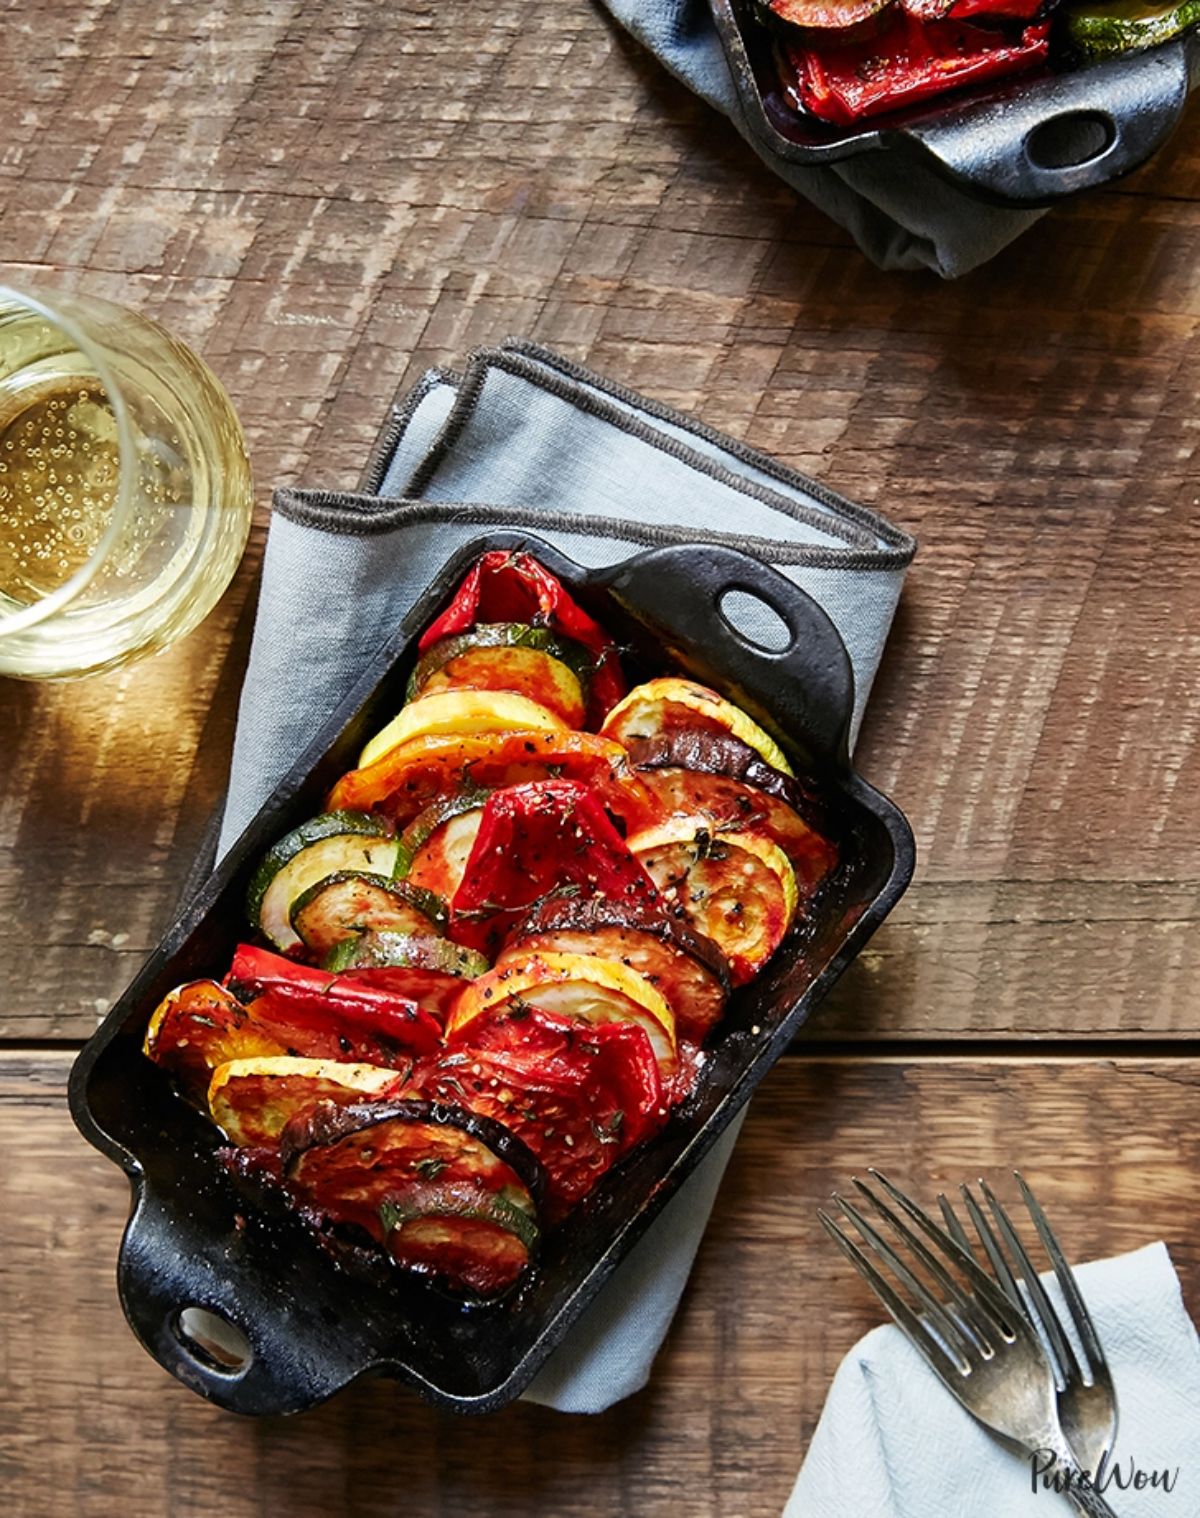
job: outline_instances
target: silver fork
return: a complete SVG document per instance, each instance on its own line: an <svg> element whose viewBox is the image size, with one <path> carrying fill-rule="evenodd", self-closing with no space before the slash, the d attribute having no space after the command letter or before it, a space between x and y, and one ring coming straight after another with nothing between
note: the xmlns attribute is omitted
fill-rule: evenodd
<svg viewBox="0 0 1200 1518"><path fill-rule="evenodd" d="M1118 1413L1115 1390L1100 1340L1069 1265L1037 1199L1020 1173L1014 1171L1021 1195L1055 1273L1086 1364L1082 1363L1005 1208L984 1179L978 1184L996 1225L992 1228L967 1184L960 1187L963 1203L1001 1291L1031 1320L1049 1357L1056 1384L1059 1422L1081 1467L1096 1477L1107 1468L1117 1433ZM937 1197L948 1232L965 1251L975 1253L959 1218L944 1195Z"/></svg>
<svg viewBox="0 0 1200 1518"><path fill-rule="evenodd" d="M823 1208L817 1211L823 1226L872 1287L897 1324L946 1387L980 1423L1031 1453L1054 1455L1056 1473L1068 1480L1065 1495L1085 1518L1117 1518L1110 1506L1082 1475L1058 1420L1055 1382L1050 1362L1030 1322L962 1246L878 1171L870 1172L901 1210L894 1209L858 1177L853 1183L887 1221L908 1256L938 1288L938 1295L853 1203L835 1193L835 1200L862 1240L858 1244ZM905 1219L909 1219L968 1284L964 1286ZM890 1271L902 1290L898 1290L873 1260L872 1256Z"/></svg>

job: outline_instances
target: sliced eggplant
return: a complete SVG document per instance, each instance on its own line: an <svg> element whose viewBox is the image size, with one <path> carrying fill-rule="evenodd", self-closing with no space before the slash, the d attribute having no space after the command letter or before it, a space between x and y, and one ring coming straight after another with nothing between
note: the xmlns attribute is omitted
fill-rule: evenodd
<svg viewBox="0 0 1200 1518"><path fill-rule="evenodd" d="M302 892L291 907L290 924L297 939L318 956L327 954L338 944L372 930L386 930L406 934L432 934L444 918L439 900L406 881L391 880L378 875L344 871L327 875Z"/></svg>
<svg viewBox="0 0 1200 1518"><path fill-rule="evenodd" d="M635 742L680 732L705 732L721 736L731 736L748 745L771 767L787 776L793 773L782 750L770 736L742 710L707 687L681 677L661 677L637 686L608 713L600 733L628 746Z"/></svg>
<svg viewBox="0 0 1200 1518"><path fill-rule="evenodd" d="M366 1231L401 1265L455 1289L486 1298L510 1287L527 1265L537 1238L538 1206L545 1192L545 1174L530 1150L501 1124L462 1109L416 1100L342 1106L323 1102L287 1124L280 1139L288 1186L312 1213Z"/></svg>
<svg viewBox="0 0 1200 1518"><path fill-rule="evenodd" d="M447 690L505 691L527 697L555 713L568 727L579 728L584 720L587 692L586 670L593 660L579 645L572 645L574 657L545 629L519 624L492 624L442 639L423 655L409 682L408 700Z"/></svg>
<svg viewBox="0 0 1200 1518"><path fill-rule="evenodd" d="M208 1107L212 1119L238 1147L274 1147L286 1123L318 1102L325 1100L344 1105L393 1094L406 1077L395 1070L368 1065L282 1056L232 1060L214 1070L208 1090Z"/></svg>
<svg viewBox="0 0 1200 1518"><path fill-rule="evenodd" d="M780 21L811 35L811 41L842 42L850 34L857 35L871 22L888 10L894 0L767 0L768 10Z"/></svg>
<svg viewBox="0 0 1200 1518"><path fill-rule="evenodd" d="M597 897L559 897L541 901L513 933L496 964L501 968L531 954L559 953L588 955L630 966L661 993L674 1011L678 1036L700 1042L720 1018L730 986L730 972L724 957L715 943L692 930L678 918L649 912L641 903Z"/></svg>
<svg viewBox="0 0 1200 1518"><path fill-rule="evenodd" d="M170 992L152 1015L142 1047L146 1056L175 1075L188 1097L202 1106L213 1070L232 1060L285 1054L287 1046L269 1030L260 1025L232 993L211 980L202 980L183 985Z"/></svg>
<svg viewBox="0 0 1200 1518"><path fill-rule="evenodd" d="M446 1031L449 1042L470 1040L470 1027L479 1020L532 1007L578 1023L630 1023L644 1028L662 1073L669 1077L678 1064L674 1011L661 992L630 965L581 954L547 952L522 954L467 985L451 1012Z"/></svg>
<svg viewBox="0 0 1200 1518"><path fill-rule="evenodd" d="M298 897L319 881L338 873L363 873L388 878L393 872L399 843L386 819L360 812L335 811L307 822L284 837L266 855L252 880L247 899L247 911L250 922L279 949L288 949L300 941L291 923L292 908Z"/></svg>
<svg viewBox="0 0 1200 1518"><path fill-rule="evenodd" d="M789 855L801 884L810 890L832 870L838 858L832 818L824 801L800 781L767 765L756 751L735 738L694 731L675 733L632 743L629 752L637 784L626 792L629 804L615 803L632 831L672 817L705 817L719 832L746 829L766 833Z"/></svg>
<svg viewBox="0 0 1200 1518"><path fill-rule="evenodd" d="M628 844L652 877L665 899L697 930L717 943L728 961L735 986L748 982L764 967L790 929L796 916L798 896L795 874L787 855L770 838L747 831L722 833L712 831L704 819L676 819L630 838Z"/></svg>
<svg viewBox="0 0 1200 1518"><path fill-rule="evenodd" d="M326 955L323 968L337 972L356 972L359 984L365 978L407 996L445 1020L452 1003L467 982L487 972L489 965L484 956L440 937L382 930L343 940Z"/></svg>
<svg viewBox="0 0 1200 1518"><path fill-rule="evenodd" d="M367 744L360 755L360 766L367 767L417 740L444 736L465 737L479 734L518 731L564 732L567 726L560 717L542 704L523 695L493 690L446 690L423 696L405 706L398 715Z"/></svg>
<svg viewBox="0 0 1200 1518"><path fill-rule="evenodd" d="M462 880L478 831L489 790L467 787L427 807L409 825L401 836L396 873L412 885L429 891L447 906L452 900Z"/></svg>

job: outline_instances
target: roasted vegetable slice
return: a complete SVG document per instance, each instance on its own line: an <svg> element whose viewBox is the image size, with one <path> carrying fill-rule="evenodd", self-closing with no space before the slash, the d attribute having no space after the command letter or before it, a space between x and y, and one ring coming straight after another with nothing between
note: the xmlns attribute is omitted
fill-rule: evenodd
<svg viewBox="0 0 1200 1518"><path fill-rule="evenodd" d="M391 751L375 764L347 773L331 791L330 805L381 809L403 826L440 795L468 785L479 787L509 786L559 775L589 783L604 795L612 792L629 771L623 747L591 733L527 731L466 737L441 736L415 740Z"/></svg>
<svg viewBox="0 0 1200 1518"><path fill-rule="evenodd" d="M427 1053L441 1042L441 1024L431 1012L378 978L387 971L358 971L335 975L244 943L238 946L227 980L230 990L252 1001L251 1010L268 1028L279 1029L286 1052L317 1058L337 1058L339 1053L349 1060L380 1065L397 1065L389 1050Z"/></svg>
<svg viewBox="0 0 1200 1518"><path fill-rule="evenodd" d="M886 10L893 0L767 0L768 9L779 20L813 35L813 41L841 41L844 35L874 20Z"/></svg>
<svg viewBox="0 0 1200 1518"><path fill-rule="evenodd" d="M334 810L310 821L283 837L264 858L251 883L247 901L248 919L277 947L286 950L300 941L290 922L293 904L309 887L333 874L360 873L388 877L393 873L398 845L387 820L356 811Z"/></svg>
<svg viewBox="0 0 1200 1518"><path fill-rule="evenodd" d="M551 1015L581 1023L626 1023L644 1028L662 1073L669 1076L676 1066L675 1015L662 994L631 966L586 955L547 953L517 958L470 983L462 993L447 1023L447 1041L471 1041L475 1023L502 1014L535 1007Z"/></svg>
<svg viewBox="0 0 1200 1518"><path fill-rule="evenodd" d="M498 969L532 954L561 953L590 955L632 967L662 994L674 1011L678 1036L701 1042L721 1016L731 981L724 956L713 942L692 930L676 917L631 903L583 895L548 899L536 906L513 932L497 964Z"/></svg>
<svg viewBox="0 0 1200 1518"><path fill-rule="evenodd" d="M392 1095L407 1077L394 1069L286 1056L240 1059L221 1064L214 1072L207 1092L210 1115L234 1145L242 1147L273 1147L287 1122L321 1100L345 1104Z"/></svg>
<svg viewBox="0 0 1200 1518"><path fill-rule="evenodd" d="M1067 12L1067 30L1071 41L1088 57L1103 57L1157 45L1169 40L1200 21L1200 0L1170 0L1166 3L1155 3L1151 0L1091 0L1090 3L1070 7Z"/></svg>
<svg viewBox="0 0 1200 1518"><path fill-rule="evenodd" d="M427 807L406 828L401 837L396 873L417 888L427 890L448 907L460 885L478 830L489 791L466 788Z"/></svg>
<svg viewBox="0 0 1200 1518"><path fill-rule="evenodd" d="M359 760L360 767L371 766L394 750L416 740L441 736L465 737L483 733L500 733L518 731L564 731L566 725L556 714L534 700L502 690L451 690L425 695L405 706L398 715L365 746Z"/></svg>
<svg viewBox="0 0 1200 1518"><path fill-rule="evenodd" d="M524 623L546 628L557 635L583 647L594 660L589 682L589 720L596 726L625 691L618 653L612 638L574 600L555 577L527 553L496 551L483 555L465 577L448 608L426 630L418 644L423 654L447 637L467 632L481 624Z"/></svg>
<svg viewBox="0 0 1200 1518"><path fill-rule="evenodd" d="M577 1024L535 1010L490 1019L485 1028L473 1028L470 1048L452 1050L419 1073L419 1090L435 1100L462 1105L497 1120L524 1140L546 1169L549 1217L558 1216L583 1196L616 1159L662 1124L669 1109L650 1042L641 1028L628 1024L602 1024L581 1032Z"/></svg>
<svg viewBox="0 0 1200 1518"><path fill-rule="evenodd" d="M714 833L698 819L674 819L660 827L631 837L630 846L652 876L664 897L698 930L717 943L728 960L735 986L744 984L760 971L791 927L796 912L798 895L793 867L784 852L768 838L749 832Z"/></svg>
<svg viewBox="0 0 1200 1518"><path fill-rule="evenodd" d="M368 932L362 936L339 943L326 957L323 967L334 972L351 971L376 972L369 980L409 997L444 1020L453 1001L466 982L487 972L488 960L471 950L439 937L392 932ZM356 977L359 984L368 978L364 973Z"/></svg>
<svg viewBox="0 0 1200 1518"><path fill-rule="evenodd" d="M176 1076L188 1097L202 1103L213 1069L231 1060L285 1054L287 1046L251 1017L247 1009L227 990L213 981L203 980L180 986L168 994L152 1016L144 1040L144 1054Z"/></svg>
<svg viewBox="0 0 1200 1518"><path fill-rule="evenodd" d="M415 889L410 882L388 880L380 876L339 871L318 881L296 898L291 910L291 925L300 940L316 955L324 955L343 940L356 938L368 930L390 930L402 933L430 934L445 919L441 903L430 893Z"/></svg>
<svg viewBox="0 0 1200 1518"><path fill-rule="evenodd" d="M567 780L549 780L503 789L489 797L460 886L451 904L451 937L492 955L532 903L551 895L595 897L653 910L658 900L654 885L614 827L599 800L586 785Z"/></svg>
<svg viewBox="0 0 1200 1518"><path fill-rule="evenodd" d="M710 689L690 680L676 677L661 677L634 688L609 714L601 730L602 734L628 745L639 740L653 739L665 734L686 731L731 735L756 751L770 766L786 775L793 774L786 757L772 738L744 712Z"/></svg>
<svg viewBox="0 0 1200 1518"><path fill-rule="evenodd" d="M537 1237L537 1199L544 1194L545 1178L538 1161L519 1139L495 1122L468 1110L408 1099L371 1105L320 1104L287 1124L281 1139L288 1184L307 1207L335 1223L357 1227L382 1244L398 1263L454 1289L488 1298L512 1286L527 1264Z"/></svg>
<svg viewBox="0 0 1200 1518"><path fill-rule="evenodd" d="M674 817L705 817L718 831L746 829L767 834L789 855L801 884L810 890L834 868L838 851L828 835L834 827L822 798L801 782L768 766L757 752L733 737L691 732L673 734L630 744L630 762L635 768L638 785L622 787L613 804L633 833Z"/></svg>
<svg viewBox="0 0 1200 1518"><path fill-rule="evenodd" d="M578 728L583 724L586 706L587 674L593 660L580 645L557 639L545 628L516 624L482 625L439 641L423 654L409 682L408 700L447 690L507 691L533 700L557 715L567 727Z"/></svg>

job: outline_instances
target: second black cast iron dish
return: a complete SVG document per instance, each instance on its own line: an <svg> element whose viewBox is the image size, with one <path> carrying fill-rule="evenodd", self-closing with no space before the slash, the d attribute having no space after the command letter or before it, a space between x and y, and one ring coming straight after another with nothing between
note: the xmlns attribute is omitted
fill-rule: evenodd
<svg viewBox="0 0 1200 1518"><path fill-rule="evenodd" d="M803 116L784 99L767 30L754 18L754 0L710 0L713 16L749 126L762 143L785 160L802 165L829 165L868 152L885 150L897 157L896 174L902 175L904 162L931 167L975 198L1012 207L1043 207L1073 193L1107 184L1139 167L1166 142L1181 120L1190 90L1200 73L1200 42L1195 29L1155 48L1090 65L960 91L885 118L843 128Z"/></svg>
<svg viewBox="0 0 1200 1518"><path fill-rule="evenodd" d="M134 1199L117 1266L120 1297L133 1331L158 1362L208 1400L241 1414L272 1415L309 1409L365 1374L395 1376L443 1407L465 1412L492 1411L518 1396L665 1203L694 1169L905 889L914 867L913 835L901 813L851 769L847 746L854 682L845 646L822 608L778 572L733 550L704 545L651 550L610 568L586 571L535 537L507 532L490 534L457 553L179 919L78 1058L69 1084L72 1113L85 1138L128 1172ZM514 1296L468 1307L397 1271L379 1283L344 1272L282 1206L249 1202L218 1162L218 1131L175 1095L165 1074L141 1055L141 1041L156 1003L177 983L219 973L246 929L242 913L247 878L265 850L285 831L318 812L332 783L354 764L364 741L401 708L420 631L445 604L476 557L494 548L531 551L629 649L628 670L639 678L669 667L683 670L737 700L779 739L800 773L819 783L841 843L842 863L819 895L805 929L787 941L763 976L732 998L698 1087L660 1135L617 1167L546 1240L536 1263ZM747 642L721 609L734 590L767 603L786 626L786 646L774 652ZM196 1308L234 1326L247 1352L232 1358L190 1331Z"/></svg>

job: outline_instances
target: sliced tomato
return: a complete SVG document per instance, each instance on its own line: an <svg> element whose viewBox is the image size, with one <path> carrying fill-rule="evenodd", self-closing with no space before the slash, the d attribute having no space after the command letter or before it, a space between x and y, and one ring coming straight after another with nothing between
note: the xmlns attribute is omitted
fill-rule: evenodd
<svg viewBox="0 0 1200 1518"><path fill-rule="evenodd" d="M191 982L170 992L152 1015L144 1040L144 1054L175 1075L188 1097L202 1105L213 1070L231 1060L284 1054L287 1047L264 1026L255 1020L233 994L212 980Z"/></svg>
<svg viewBox="0 0 1200 1518"><path fill-rule="evenodd" d="M655 909L658 895L650 878L629 850L596 797L585 784L555 779L495 791L486 803L473 847L451 906L450 936L491 956L532 903L552 896L598 897L645 911Z"/></svg>
<svg viewBox="0 0 1200 1518"><path fill-rule="evenodd" d="M627 757L622 746L591 733L525 731L462 737L445 735L416 739L391 751L376 763L343 776L331 793L331 805L381 811L403 826L438 797L470 784L479 787L507 786L561 776L593 785L602 796L610 794L628 773Z"/></svg>
<svg viewBox="0 0 1200 1518"><path fill-rule="evenodd" d="M561 1215L587 1192L614 1161L662 1125L669 1110L656 1059L644 1029L626 1023L587 1027L535 1010L498 1016L473 1029L470 1046L452 1049L413 1078L422 1093L439 1102L458 1103L497 1121L519 1136L544 1165L549 1182L550 1218Z"/></svg>
<svg viewBox="0 0 1200 1518"><path fill-rule="evenodd" d="M584 646L597 661L590 680L589 719L597 725L626 689L614 640L567 592L560 581L531 556L521 552L495 551L482 556L467 574L447 609L426 629L418 644L422 652L449 635L465 632L477 624L524 623L549 628Z"/></svg>

